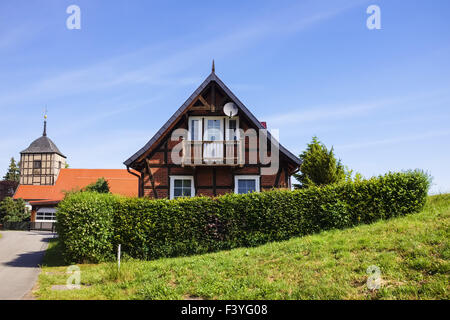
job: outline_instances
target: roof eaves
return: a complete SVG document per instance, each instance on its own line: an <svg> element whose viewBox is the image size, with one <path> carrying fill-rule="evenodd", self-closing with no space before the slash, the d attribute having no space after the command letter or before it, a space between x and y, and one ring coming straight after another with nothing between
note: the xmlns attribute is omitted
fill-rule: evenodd
<svg viewBox="0 0 450 320"><path fill-rule="evenodd" d="M215 75L212 72L203 82L191 95L183 104L169 119L145 145L141 149L123 163L128 167L132 165L134 161L147 151L161 136L166 130L185 110L194 99L212 80L216 79Z"/></svg>
<svg viewBox="0 0 450 320"><path fill-rule="evenodd" d="M245 111L244 112L251 121L260 129L265 129L263 126L257 119L249 110L234 94L222 81L221 79L216 76L216 81L223 90L237 103L241 110ZM284 145L279 144L280 151L281 151L290 159L298 165L300 166L302 162L300 162L302 161L283 146ZM272 134L268 131L267 130L268 138L271 138Z"/></svg>

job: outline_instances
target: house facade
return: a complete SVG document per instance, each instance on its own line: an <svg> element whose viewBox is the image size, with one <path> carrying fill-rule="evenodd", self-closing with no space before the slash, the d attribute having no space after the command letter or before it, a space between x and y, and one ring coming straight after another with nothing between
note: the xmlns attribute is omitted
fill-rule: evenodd
<svg viewBox="0 0 450 320"><path fill-rule="evenodd" d="M265 123L260 122L216 75L213 64L212 72L200 86L149 141L145 146L124 162L128 170L133 169L138 172L139 186L139 196L154 198L169 198L201 196L217 196L229 193L241 193L256 192L278 188L291 188L291 175L298 171L301 164L300 160L280 144L266 129Z"/></svg>

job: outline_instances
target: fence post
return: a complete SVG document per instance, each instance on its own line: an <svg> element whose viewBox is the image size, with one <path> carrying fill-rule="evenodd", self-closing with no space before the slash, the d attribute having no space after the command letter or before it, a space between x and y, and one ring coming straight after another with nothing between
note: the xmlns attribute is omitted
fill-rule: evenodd
<svg viewBox="0 0 450 320"><path fill-rule="evenodd" d="M120 271L121 254L121 244L119 244L118 247L117 257L118 261L118 271Z"/></svg>

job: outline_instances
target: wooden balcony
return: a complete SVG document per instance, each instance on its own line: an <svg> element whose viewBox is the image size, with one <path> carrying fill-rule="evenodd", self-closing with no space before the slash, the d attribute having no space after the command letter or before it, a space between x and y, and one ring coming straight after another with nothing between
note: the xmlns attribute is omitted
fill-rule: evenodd
<svg viewBox="0 0 450 320"><path fill-rule="evenodd" d="M243 166L245 162L245 149L243 146L243 142L239 140L235 141L192 141L182 140L182 150L181 166Z"/></svg>

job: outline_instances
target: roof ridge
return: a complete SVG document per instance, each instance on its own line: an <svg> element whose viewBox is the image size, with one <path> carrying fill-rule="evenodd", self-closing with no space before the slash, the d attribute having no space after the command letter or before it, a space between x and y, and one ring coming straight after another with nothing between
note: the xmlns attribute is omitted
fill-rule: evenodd
<svg viewBox="0 0 450 320"><path fill-rule="evenodd" d="M195 97L199 95L204 88L212 81L216 82L225 92L231 98L237 103L239 107L259 129L265 129L260 122L230 89L225 84L213 71L181 106L144 146L123 163L128 167L151 147L166 131L173 122L177 119L180 114L184 112ZM294 162L299 165L301 164L301 160L280 144L278 149ZM268 130L267 133L268 138L273 137Z"/></svg>

